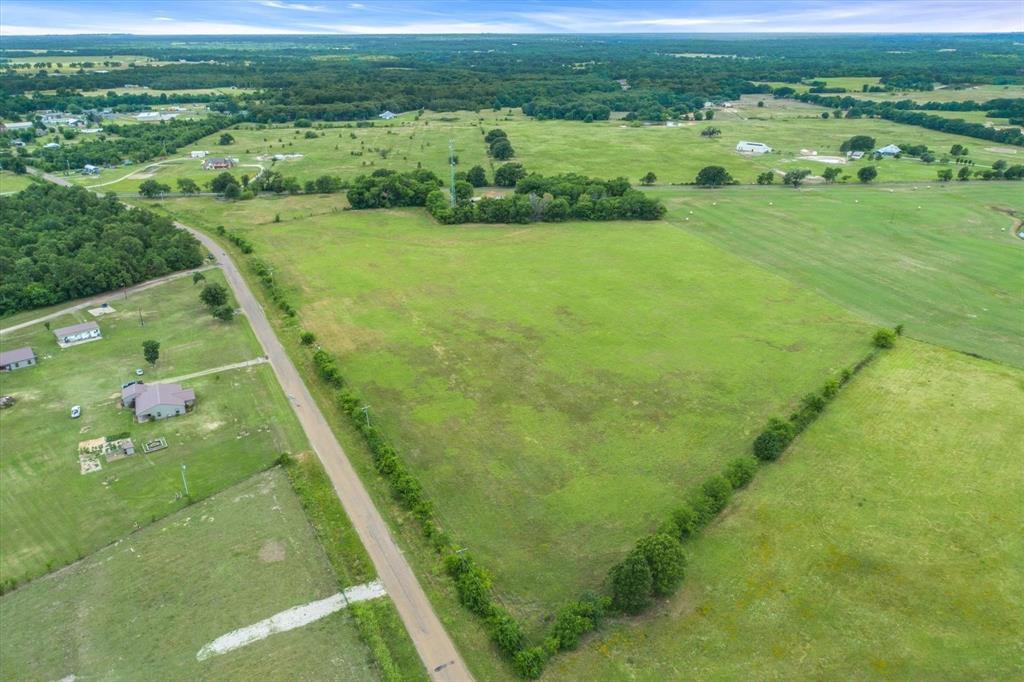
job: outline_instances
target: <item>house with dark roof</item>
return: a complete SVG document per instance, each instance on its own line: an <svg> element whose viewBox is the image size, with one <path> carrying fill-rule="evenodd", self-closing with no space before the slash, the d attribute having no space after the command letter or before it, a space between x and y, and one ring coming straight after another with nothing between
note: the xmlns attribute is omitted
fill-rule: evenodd
<svg viewBox="0 0 1024 682"><path fill-rule="evenodd" d="M141 381L127 386L122 389L122 403L125 408L134 409L136 419L140 422L152 420L158 420L183 415L195 405L195 392L191 389L185 389L178 383L155 384L146 384Z"/></svg>
<svg viewBox="0 0 1024 682"><path fill-rule="evenodd" d="M94 321L90 321L53 330L55 336L59 345L63 347L94 340L102 338L102 334L98 324Z"/></svg>
<svg viewBox="0 0 1024 682"><path fill-rule="evenodd" d="M21 348L0 352L0 371L9 371L35 365L38 360L33 350L29 347L23 347Z"/></svg>
<svg viewBox="0 0 1024 682"><path fill-rule="evenodd" d="M208 170L228 169L234 166L234 160L230 158L210 157L205 159L202 165L203 169Z"/></svg>

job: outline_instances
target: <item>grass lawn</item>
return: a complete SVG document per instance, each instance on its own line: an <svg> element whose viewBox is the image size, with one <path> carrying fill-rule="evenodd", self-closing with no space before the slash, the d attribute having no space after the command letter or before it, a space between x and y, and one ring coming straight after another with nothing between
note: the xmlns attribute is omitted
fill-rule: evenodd
<svg viewBox="0 0 1024 682"><path fill-rule="evenodd" d="M1024 484L1024 375L1018 370L907 340L861 374L776 464L766 467L706 534L689 545L690 566L685 589L645 618L616 623L572 654L558 658L544 679L563 680L757 679L762 680L827 679L858 680L1018 679L1024 676L1019 633L1024 631L1024 543L1019 542L1024 513L1019 494Z"/></svg>
<svg viewBox="0 0 1024 682"><path fill-rule="evenodd" d="M1024 200L1019 183L954 183L892 189L859 185L809 188L733 188L713 191L689 189L657 190L670 209L668 220L692 233L779 272L800 285L811 287L846 307L882 324L906 324L908 335L1024 367L1024 313L1020 304L1024 285L1024 241L1013 236L1014 218L1001 211L1015 211L1018 218L1024 217Z"/></svg>
<svg viewBox="0 0 1024 682"><path fill-rule="evenodd" d="M190 493L196 498L208 496L270 465L280 452L304 449L306 441L268 364L183 380L197 395L197 408L186 416L138 425L116 402L122 382L136 378L134 368L146 367L145 379L151 383L258 357L262 353L244 317L227 324L214 320L198 301L198 288L187 278L159 286L112 305L118 311L98 318L104 339L61 350L42 324L3 337L4 349L32 345L41 364L0 376L0 392L15 396L17 405L0 413L0 549L0 579L24 580L81 557L141 526L181 508L181 465L186 463ZM78 442L129 431L138 449L137 455L102 465L102 471L81 475L78 458ZM161 342L161 358L153 369L145 365L140 346L147 338ZM166 437L169 448L147 455L141 451L142 442L157 437ZM53 328L92 318L86 310L52 321ZM71 405L82 405L81 419L69 419ZM207 280L224 282L219 270L206 271ZM140 308L146 326L138 325Z"/></svg>
<svg viewBox="0 0 1024 682"><path fill-rule="evenodd" d="M506 131L517 154L515 159L532 170L548 174L571 172L606 178L625 176L635 182L650 170L656 173L659 184L690 183L704 165L724 165L741 183L753 183L760 172L807 167L819 174L827 165L806 158L800 150L817 151L819 156L839 155L840 143L858 133L874 136L879 146L894 142L900 144L926 144L942 156L955 142L968 146L979 169L1006 155L989 150L985 141L874 119L820 119L821 107L757 96L744 96L734 108L719 110L713 122L684 122L670 128L664 125L632 126L620 121L585 123L570 121L536 121L516 111L429 113L417 119L410 113L370 128L331 127L319 129L245 126L231 130L235 144L218 146L219 132L191 145L174 158L103 170L99 176L71 175L71 182L108 191L135 193L143 180L154 179L176 189L176 179L188 177L203 185L222 171L203 171L202 160L187 158L191 150L204 150L215 156L230 155L240 160L233 174L255 176L261 166L304 181L326 174L350 178L382 168L404 171L423 166L448 181L448 142L453 139L461 171L480 163L491 173L494 167L487 155L482 132L498 126ZM852 178L863 165L878 165L880 182L934 180L939 164L928 164L909 158L853 161L842 167ZM739 140L763 141L776 151L762 156L745 156L734 151ZM721 129L721 135L710 140L699 134L708 125ZM274 154L303 154L302 158L273 161ZM310 130L319 136L311 140L304 137Z"/></svg>
<svg viewBox="0 0 1024 682"><path fill-rule="evenodd" d="M993 99L1016 98L1024 97L1024 85L999 85L983 84L961 89L946 87L940 87L931 91L904 91L885 93L866 93L856 92L844 93L858 98L882 101L890 100L897 101L907 99L923 103L931 101L942 102L955 102L966 101L985 102Z"/></svg>
<svg viewBox="0 0 1024 682"><path fill-rule="evenodd" d="M488 227L440 227L418 210L338 213L330 209L341 197L295 197L230 205L205 199L174 200L165 206L185 221L209 228L222 223L247 234L261 256L276 264L279 281L293 290L303 326L339 356L344 375L367 398L373 416L396 441L439 508L442 522L496 574L496 587L520 614L530 618L597 582L639 535L655 526L687 487L745 449L766 418L866 352L868 328L835 306L665 223L613 223Z"/></svg>
<svg viewBox="0 0 1024 682"><path fill-rule="evenodd" d="M7 171L0 171L0 194L12 193L20 191L32 184L31 176L24 174L20 175Z"/></svg>
<svg viewBox="0 0 1024 682"><path fill-rule="evenodd" d="M379 679L379 674L350 614L343 610L314 623L199 662L195 654L215 638L284 610L335 594L339 586L282 470L273 469L179 512L58 573L52 574L0 599L0 654L6 679L238 679L312 679L357 680Z"/></svg>

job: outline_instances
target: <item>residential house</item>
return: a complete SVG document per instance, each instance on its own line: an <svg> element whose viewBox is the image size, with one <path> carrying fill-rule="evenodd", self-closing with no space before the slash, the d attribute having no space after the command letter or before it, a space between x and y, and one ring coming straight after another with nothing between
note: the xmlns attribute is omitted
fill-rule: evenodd
<svg viewBox="0 0 1024 682"><path fill-rule="evenodd" d="M194 159L202 159L209 155L207 151L198 150L194 150L190 152L190 157Z"/></svg>
<svg viewBox="0 0 1024 682"><path fill-rule="evenodd" d="M902 150L898 146L894 144L890 144L875 151L875 155L888 157L893 156L900 154Z"/></svg>
<svg viewBox="0 0 1024 682"><path fill-rule="evenodd" d="M0 352L0 371L9 371L35 365L37 361L34 351L29 347L24 347L6 351Z"/></svg>
<svg viewBox="0 0 1024 682"><path fill-rule="evenodd" d="M206 159L202 165L203 169L208 170L214 170L227 169L234 166L234 159L231 158L211 157Z"/></svg>
<svg viewBox="0 0 1024 682"><path fill-rule="evenodd" d="M122 389L122 403L125 408L134 409L136 419L140 422L163 419L171 417L183 415L195 405L195 392L191 389L184 389L178 383L156 384L147 384L139 382L130 385Z"/></svg>
<svg viewBox="0 0 1024 682"><path fill-rule="evenodd" d="M762 154L772 151L772 148L763 143L748 141L739 141L736 146L736 151L743 153Z"/></svg>
<svg viewBox="0 0 1024 682"><path fill-rule="evenodd" d="M55 336L59 345L66 346L102 338L102 334L98 324L94 321L90 321L53 330Z"/></svg>
<svg viewBox="0 0 1024 682"><path fill-rule="evenodd" d="M98 175L100 172L100 167L90 164L85 164L82 171L86 175Z"/></svg>
<svg viewBox="0 0 1024 682"><path fill-rule="evenodd" d="M0 122L0 133L21 130L32 130L35 125L33 122L29 121L23 122Z"/></svg>
<svg viewBox="0 0 1024 682"><path fill-rule="evenodd" d="M44 149L57 149L62 148L60 144L56 142L51 142L44 145L43 146Z"/></svg>
<svg viewBox="0 0 1024 682"><path fill-rule="evenodd" d="M398 115L388 110L387 110L379 114L379 118L386 120L391 120Z"/></svg>

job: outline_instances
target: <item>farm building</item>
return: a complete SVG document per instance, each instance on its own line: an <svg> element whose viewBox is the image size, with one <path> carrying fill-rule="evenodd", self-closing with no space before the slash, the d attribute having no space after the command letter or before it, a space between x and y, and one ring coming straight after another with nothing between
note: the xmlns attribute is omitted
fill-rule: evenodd
<svg viewBox="0 0 1024 682"><path fill-rule="evenodd" d="M45 125L64 125L79 126L84 125L84 121L77 117L63 113L57 112L44 114L41 118L41 122Z"/></svg>
<svg viewBox="0 0 1024 682"><path fill-rule="evenodd" d="M398 115L388 110L383 112L379 114L379 118L386 120L391 120Z"/></svg>
<svg viewBox="0 0 1024 682"><path fill-rule="evenodd" d="M0 132L4 132L20 130L30 130L34 128L34 123L30 121L24 122L12 122L0 123Z"/></svg>
<svg viewBox="0 0 1024 682"><path fill-rule="evenodd" d="M207 151L198 150L190 151L190 157L194 159L202 159L209 155Z"/></svg>
<svg viewBox="0 0 1024 682"><path fill-rule="evenodd" d="M862 159L864 155L864 151L851 151L847 152L847 156L852 160L857 160Z"/></svg>
<svg viewBox="0 0 1024 682"><path fill-rule="evenodd" d="M741 141L736 144L736 151L743 153L763 154L772 151L772 148L761 142Z"/></svg>
<svg viewBox="0 0 1024 682"><path fill-rule="evenodd" d="M195 392L191 389L183 389L178 383L158 384L146 384L139 382L122 388L122 405L126 408L133 408L136 419L140 422L151 420L157 420L185 414L195 403Z"/></svg>
<svg viewBox="0 0 1024 682"><path fill-rule="evenodd" d="M0 352L0 371L9 371L35 365L37 361L34 351L29 347L24 347L6 351Z"/></svg>
<svg viewBox="0 0 1024 682"><path fill-rule="evenodd" d="M879 156L894 156L901 153L902 150L895 144L890 144L875 151L875 154Z"/></svg>
<svg viewBox="0 0 1024 682"><path fill-rule="evenodd" d="M102 334L98 324L94 321L90 321L57 329L53 331L58 343L62 347L92 340L102 338Z"/></svg>
<svg viewBox="0 0 1024 682"><path fill-rule="evenodd" d="M82 170L83 174L88 175L98 175L100 171L100 167L90 164L85 164Z"/></svg>
<svg viewBox="0 0 1024 682"><path fill-rule="evenodd" d="M57 149L62 148L60 144L56 142L52 142L44 145L43 146L44 149Z"/></svg>
<svg viewBox="0 0 1024 682"><path fill-rule="evenodd" d="M230 158L211 157L205 160L202 165L203 169L208 170L214 170L227 169L234 166L234 160Z"/></svg>

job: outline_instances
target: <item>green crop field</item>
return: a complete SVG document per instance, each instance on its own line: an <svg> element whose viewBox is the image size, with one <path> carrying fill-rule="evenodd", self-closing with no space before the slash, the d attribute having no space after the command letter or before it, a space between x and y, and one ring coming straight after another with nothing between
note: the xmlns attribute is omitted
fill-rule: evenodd
<svg viewBox="0 0 1024 682"><path fill-rule="evenodd" d="M342 372L372 407L373 416L396 441L438 506L443 523L496 574L496 587L528 618L586 588L593 588L639 534L651 530L686 489L743 451L769 414L786 409L801 395L865 353L869 328L837 307L665 223L577 223L529 226L441 227L417 210L340 213L341 199L327 195L227 204L208 199L172 200L164 205L182 220L209 228L221 223L246 235L275 267L278 281L293 291L303 326L316 332L320 344L339 354Z"/></svg>
<svg viewBox="0 0 1024 682"><path fill-rule="evenodd" d="M659 184L689 183L705 165L724 165L741 183L752 183L762 171L808 167L817 175L828 166L822 159L838 155L841 143L855 134L873 135L878 144L927 144L940 158L954 143L968 146L979 170L1005 156L982 141L877 119L820 119L821 107L757 96L744 96L734 108L720 109L712 122L681 122L673 128L663 124L639 126L620 121L585 123L570 121L535 121L517 112L481 112L427 113L418 120L410 113L371 128L331 127L321 129L245 126L230 131L236 142L225 147L217 144L220 133L204 138L170 159L103 170L99 176L70 176L72 182L104 191L135 192L143 180L154 179L176 189L176 179L188 177L203 185L222 171L203 171L202 160L187 158L191 150L206 150L213 156L231 155L240 161L231 173L253 177L263 167L305 181L327 174L350 178L382 168L409 170L422 166L448 180L448 140L453 140L461 171L479 163L491 172L495 166L487 156L482 133L497 126L505 130L517 154L515 159L531 170L546 173L574 172L605 178L624 176L635 182L648 171L656 172ZM909 158L840 162L845 174L853 178L860 167L874 164L879 170L878 182L934 180L937 168L956 167ZM776 151L762 156L747 156L734 151L739 140L763 141ZM708 125L721 129L721 135L710 140L699 133ZM302 154L301 158L274 160L273 155ZM308 140L304 135L311 130L319 136Z"/></svg>
<svg viewBox="0 0 1024 682"><path fill-rule="evenodd" d="M116 312L98 317L104 339L60 350L52 334L40 324L3 336L4 349L30 345L41 359L38 365L0 376L0 393L16 397L17 404L0 412L0 429L3 433L3 457L0 461L0 579L22 581L79 558L149 522L183 507L181 465L186 464L190 492L194 498L206 497L270 465L281 452L304 449L304 437L268 364L230 370L180 381L197 392L197 408L186 416L143 424L134 423L131 412L117 407L121 383L136 379L134 369L145 367L145 380L152 383L255 358L262 353L243 316L227 324L213 319L198 300L198 288L186 277L113 303ZM78 455L78 442L128 431L138 450L136 455L112 462L101 461L102 470L82 475ZM153 369L143 362L141 343L148 338L161 342L161 358ZM68 325L92 316L83 311L51 321L52 329ZM159 437L167 439L168 448L144 455L141 443ZM73 404L83 407L80 420L68 417ZM208 270L206 280L224 282L218 270Z"/></svg>
<svg viewBox="0 0 1024 682"><path fill-rule="evenodd" d="M777 463L765 468L706 534L689 545L690 567L685 589L643 619L619 622L554 664L545 680L763 679L923 680L942 679L1020 679L1024 674L1018 634L1024 630L1024 547L1019 532L1024 523L1022 451L1024 376L1020 371L908 340L867 369Z"/></svg>
<svg viewBox="0 0 1024 682"><path fill-rule="evenodd" d="M955 182L894 188L859 186L802 188L799 192L785 186L757 191L752 188L656 190L669 207L669 222L778 272L800 285L809 286L851 310L884 325L905 324L909 335L1024 367L1024 314L1020 305L1024 285L1024 240L1014 235L1024 214L1024 201L1019 186L1012 183Z"/></svg>
<svg viewBox="0 0 1024 682"><path fill-rule="evenodd" d="M349 613L343 610L309 625L200 661L196 657L201 648L223 634L252 624L284 610L335 594L340 587L284 473L277 468L249 479L97 552L66 570L45 577L0 599L0 655L5 679L299 679L366 680L380 677Z"/></svg>

